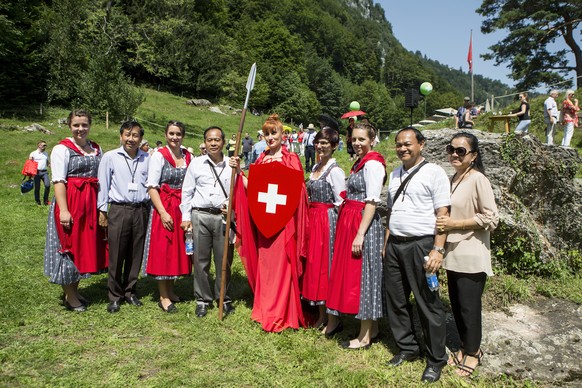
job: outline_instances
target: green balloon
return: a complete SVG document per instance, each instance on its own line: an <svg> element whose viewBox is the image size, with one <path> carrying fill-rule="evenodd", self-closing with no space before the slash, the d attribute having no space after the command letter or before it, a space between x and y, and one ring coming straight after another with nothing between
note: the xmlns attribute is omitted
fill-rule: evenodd
<svg viewBox="0 0 582 388"><path fill-rule="evenodd" d="M429 95L432 91L433 88L431 83L427 82L425 82L420 85L420 92L425 96Z"/></svg>
<svg viewBox="0 0 582 388"><path fill-rule="evenodd" d="M356 101L352 101L349 106L350 110L353 111L360 110L360 104Z"/></svg>

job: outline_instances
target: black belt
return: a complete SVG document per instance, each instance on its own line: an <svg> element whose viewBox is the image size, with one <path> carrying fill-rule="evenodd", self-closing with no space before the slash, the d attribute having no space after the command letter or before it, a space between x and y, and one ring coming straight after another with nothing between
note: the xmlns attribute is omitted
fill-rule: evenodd
<svg viewBox="0 0 582 388"><path fill-rule="evenodd" d="M48 170L46 169L38 169L37 172L45 172Z"/></svg>
<svg viewBox="0 0 582 388"><path fill-rule="evenodd" d="M138 202L134 203L128 202L111 202L111 205L113 205L125 207L138 208L146 207L150 204L147 202Z"/></svg>
<svg viewBox="0 0 582 388"><path fill-rule="evenodd" d="M194 210L211 214L216 215L222 215L222 213L221 209L217 208L211 208L213 207L208 208L204 208L194 207L193 210Z"/></svg>
<svg viewBox="0 0 582 388"><path fill-rule="evenodd" d="M389 238L392 238L400 242L406 242L415 241L430 237L434 239L434 235L414 236L408 236L410 237L404 236L398 236L390 234Z"/></svg>

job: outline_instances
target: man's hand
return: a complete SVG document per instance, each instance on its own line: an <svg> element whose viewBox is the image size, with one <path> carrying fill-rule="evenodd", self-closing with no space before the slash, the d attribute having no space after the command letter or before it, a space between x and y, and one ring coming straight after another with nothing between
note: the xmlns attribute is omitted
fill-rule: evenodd
<svg viewBox="0 0 582 388"><path fill-rule="evenodd" d="M102 211L100 211L99 214L99 225L103 228L107 228L108 226L108 222L107 213Z"/></svg>

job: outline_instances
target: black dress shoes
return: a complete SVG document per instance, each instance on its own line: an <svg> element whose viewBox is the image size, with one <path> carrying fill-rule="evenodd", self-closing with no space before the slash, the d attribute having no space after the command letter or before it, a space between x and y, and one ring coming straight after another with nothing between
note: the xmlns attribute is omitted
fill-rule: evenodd
<svg viewBox="0 0 582 388"><path fill-rule="evenodd" d="M388 366L395 367L399 366L404 363L407 362L413 361L419 358L419 354L406 354L401 352L394 356L387 364Z"/></svg>
<svg viewBox="0 0 582 388"><path fill-rule="evenodd" d="M424 371L421 380L422 382L426 382L433 383L439 380L441 375L442 367L443 366L427 366Z"/></svg>
<svg viewBox="0 0 582 388"><path fill-rule="evenodd" d="M339 322L334 329L330 331L325 333L326 338L330 338L343 331L343 324L340 322Z"/></svg>
<svg viewBox="0 0 582 388"><path fill-rule="evenodd" d="M107 309L107 311L110 313L115 313L119 311L120 309L120 302L118 301L112 301L108 304Z"/></svg>
<svg viewBox="0 0 582 388"><path fill-rule="evenodd" d="M235 312L235 309L231 302L227 302L223 304L223 314L226 315L231 314Z"/></svg>
<svg viewBox="0 0 582 388"><path fill-rule="evenodd" d="M160 301L159 300L158 305L164 312L169 313L176 313L177 311L177 307L172 303L166 308L164 308L162 302Z"/></svg>
<svg viewBox="0 0 582 388"><path fill-rule="evenodd" d="M206 304L197 304L197 306L195 312L196 317L201 318L207 315L208 309L208 305Z"/></svg>
<svg viewBox="0 0 582 388"><path fill-rule="evenodd" d="M141 306L144 304L136 297L138 296L133 295L128 298L126 298L126 302L134 306Z"/></svg>
<svg viewBox="0 0 582 388"><path fill-rule="evenodd" d="M371 343L366 344L364 345L360 345L355 347L351 347L350 345L350 341L345 341L341 343L341 347L344 349L353 350L366 350L370 348L371 347Z"/></svg>
<svg viewBox="0 0 582 388"><path fill-rule="evenodd" d="M84 312L87 310L86 306L82 303L78 306L74 307L71 305L66 301L64 303L65 308L70 311L79 312Z"/></svg>

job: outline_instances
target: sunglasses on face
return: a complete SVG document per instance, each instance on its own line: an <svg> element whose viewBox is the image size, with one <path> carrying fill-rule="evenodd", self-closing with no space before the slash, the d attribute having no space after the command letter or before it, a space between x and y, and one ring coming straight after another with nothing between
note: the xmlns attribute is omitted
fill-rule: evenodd
<svg viewBox="0 0 582 388"><path fill-rule="evenodd" d="M467 151L466 148L462 147L458 147L456 148L451 145L447 145L446 148L446 150L447 154L451 155L455 154L460 157L464 157L465 155L469 153L473 153L475 151Z"/></svg>

